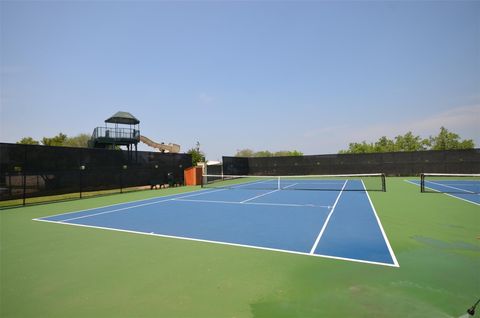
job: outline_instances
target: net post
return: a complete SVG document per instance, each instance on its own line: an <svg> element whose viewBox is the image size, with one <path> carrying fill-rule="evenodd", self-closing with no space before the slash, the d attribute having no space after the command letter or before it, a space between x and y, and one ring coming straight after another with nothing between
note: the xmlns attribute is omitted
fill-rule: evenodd
<svg viewBox="0 0 480 318"><path fill-rule="evenodd" d="M385 192L386 192L386 177L384 173L381 174L382 186L382 191Z"/></svg>
<svg viewBox="0 0 480 318"><path fill-rule="evenodd" d="M424 193L425 191L425 174L423 173L421 173L420 176L421 181L420 186L421 193Z"/></svg>

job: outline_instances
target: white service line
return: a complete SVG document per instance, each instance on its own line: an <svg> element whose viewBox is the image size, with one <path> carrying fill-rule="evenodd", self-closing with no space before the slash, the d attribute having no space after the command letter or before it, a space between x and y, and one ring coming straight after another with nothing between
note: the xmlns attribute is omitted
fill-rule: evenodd
<svg viewBox="0 0 480 318"><path fill-rule="evenodd" d="M272 191L259 195L256 196L240 202L241 203L245 203L247 202L263 196L276 192L280 191L280 189L277 189Z"/></svg>
<svg viewBox="0 0 480 318"><path fill-rule="evenodd" d="M332 207L330 206L325 206L310 204L277 203L252 202L246 202L230 201L212 200L182 199L172 199L173 201L186 202L190 202L211 203L225 204L250 205L254 205L275 206L296 207L304 207L325 208L329 209Z"/></svg>
<svg viewBox="0 0 480 318"><path fill-rule="evenodd" d="M271 191L248 199L240 202L241 203L245 203L258 198L273 193L280 191L282 189L278 189ZM299 183L296 183L292 184L283 188L284 189L298 184Z"/></svg>
<svg viewBox="0 0 480 318"><path fill-rule="evenodd" d="M324 223L322 228L316 239L316 240L311 250L310 249L310 254L312 254L313 255L315 250L318 245L321 238L329 222L329 221L342 194L348 181L348 178L343 185L341 190L337 197L333 206L326 219L325 223Z"/></svg>

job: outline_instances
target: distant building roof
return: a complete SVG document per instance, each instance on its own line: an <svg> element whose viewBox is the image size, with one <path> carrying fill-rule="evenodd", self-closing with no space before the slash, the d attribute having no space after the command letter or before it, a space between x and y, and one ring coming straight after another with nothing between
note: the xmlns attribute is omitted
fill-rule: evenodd
<svg viewBox="0 0 480 318"><path fill-rule="evenodd" d="M106 120L105 119L105 123L127 124L131 125L135 125L140 123L140 121L131 114L127 112L124 112L120 111L115 114Z"/></svg>

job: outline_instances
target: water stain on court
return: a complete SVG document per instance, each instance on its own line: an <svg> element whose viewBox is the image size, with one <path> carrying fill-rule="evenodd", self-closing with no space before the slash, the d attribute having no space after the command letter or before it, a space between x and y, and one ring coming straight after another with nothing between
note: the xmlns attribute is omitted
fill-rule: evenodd
<svg viewBox="0 0 480 318"><path fill-rule="evenodd" d="M448 242L427 237L419 236L412 236L411 238L416 241L423 244L436 248L445 249L457 249L469 251L480 251L480 246L477 246L473 244L460 241L450 242Z"/></svg>

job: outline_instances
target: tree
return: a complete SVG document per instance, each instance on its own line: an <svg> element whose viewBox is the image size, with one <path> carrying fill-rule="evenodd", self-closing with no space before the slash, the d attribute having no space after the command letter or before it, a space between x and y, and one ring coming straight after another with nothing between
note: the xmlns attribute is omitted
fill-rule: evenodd
<svg viewBox="0 0 480 318"><path fill-rule="evenodd" d="M195 166L200 162L205 162L205 155L200 149L200 144L197 140L196 145L196 147L192 148L187 151L187 155L188 154L192 155L192 165Z"/></svg>
<svg viewBox="0 0 480 318"><path fill-rule="evenodd" d="M237 157L253 157L254 155L254 151L250 149L240 149L242 150L237 150L237 153L234 155Z"/></svg>
<svg viewBox="0 0 480 318"><path fill-rule="evenodd" d="M369 153L374 152L374 146L372 143L368 143L365 141L364 141L360 143L351 143L349 144L349 148L346 150L342 150L339 152L343 154L356 153Z"/></svg>
<svg viewBox="0 0 480 318"><path fill-rule="evenodd" d="M64 141L63 146L72 147L79 147L84 148L88 147L88 142L90 139L90 135L86 134L83 133L71 138L69 137Z"/></svg>
<svg viewBox="0 0 480 318"><path fill-rule="evenodd" d="M382 136L374 145L372 151L373 152L389 152L394 151L396 146L393 140L389 139L385 136Z"/></svg>
<svg viewBox="0 0 480 318"><path fill-rule="evenodd" d="M449 131L444 127L442 126L438 135L434 137L430 137L431 146L432 150L443 150L466 149L473 149L475 145L474 144L473 140L469 139L464 140L460 142L460 136L457 134Z"/></svg>
<svg viewBox="0 0 480 318"><path fill-rule="evenodd" d="M273 156L303 156L303 153L299 151L295 150L291 151L278 151L274 153L273 152Z"/></svg>
<svg viewBox="0 0 480 318"><path fill-rule="evenodd" d="M429 144L430 144L428 139L423 139L419 136L414 136L412 132L410 131L405 134L406 135L401 136L401 135L395 137L395 151L417 151L424 150L428 149Z"/></svg>
<svg viewBox="0 0 480 318"><path fill-rule="evenodd" d="M289 156L302 156L304 155L303 152L296 150L294 150L290 152Z"/></svg>
<svg viewBox="0 0 480 318"><path fill-rule="evenodd" d="M248 149L237 150L236 157L257 157L288 156L303 156L302 152L296 150L290 151L285 150L274 152L273 153L267 150L259 151L256 152L252 150L247 148Z"/></svg>
<svg viewBox="0 0 480 318"><path fill-rule="evenodd" d="M43 137L42 140L42 144L48 146L63 146L68 136L62 133L59 133L58 135L51 138Z"/></svg>
<svg viewBox="0 0 480 318"><path fill-rule="evenodd" d="M19 142L18 140L17 144L36 145L39 145L39 142L35 140L31 137L23 137Z"/></svg>
<svg viewBox="0 0 480 318"><path fill-rule="evenodd" d="M389 139L385 136L382 136L376 143L368 143L364 141L360 143L355 142L349 144L349 148L346 150L341 150L338 152L342 154L357 153L388 152L434 150L472 149L475 147L473 140L472 139L461 140L458 134L448 131L445 127L441 127L440 132L437 136L423 139L419 136L416 136L410 131L403 135L396 136L394 140Z"/></svg>
<svg viewBox="0 0 480 318"><path fill-rule="evenodd" d="M255 152L254 156L257 157L272 157L273 155L270 151L266 150L262 151Z"/></svg>

